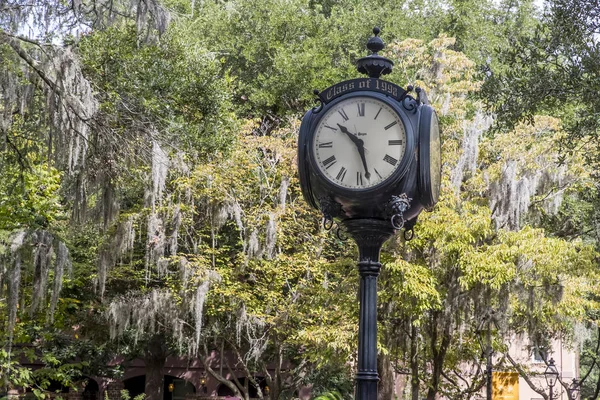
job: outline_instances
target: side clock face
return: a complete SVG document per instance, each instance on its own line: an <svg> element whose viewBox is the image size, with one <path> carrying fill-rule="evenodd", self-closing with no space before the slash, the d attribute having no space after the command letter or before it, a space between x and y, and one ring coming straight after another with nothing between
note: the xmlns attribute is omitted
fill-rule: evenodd
<svg viewBox="0 0 600 400"><path fill-rule="evenodd" d="M431 177L432 196L434 203L438 200L440 192L441 182L441 146L439 122L436 113L433 112L430 125L430 153L429 166Z"/></svg>
<svg viewBox="0 0 600 400"><path fill-rule="evenodd" d="M441 152L440 129L438 118L436 112L430 106L423 106L421 112L421 116L419 136L419 189L422 201L425 208L432 208L437 202L440 194L441 178Z"/></svg>
<svg viewBox="0 0 600 400"><path fill-rule="evenodd" d="M398 169L405 154L407 137L405 127L398 113L383 101L371 97L361 96L344 100L327 110L319 122L314 132L312 150L317 167L326 179L341 187L354 190L368 189L378 185L391 178Z"/></svg>

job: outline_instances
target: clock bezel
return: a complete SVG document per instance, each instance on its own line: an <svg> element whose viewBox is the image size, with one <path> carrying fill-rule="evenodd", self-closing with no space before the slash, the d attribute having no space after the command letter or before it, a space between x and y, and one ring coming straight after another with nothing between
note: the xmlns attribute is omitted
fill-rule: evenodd
<svg viewBox="0 0 600 400"><path fill-rule="evenodd" d="M394 188L407 173L415 156L415 129L412 124L412 121L407 112L403 110L400 103L386 95L377 92L367 91L357 91L342 96L323 106L322 108L311 122L307 144L309 148L307 152L311 171L314 175L318 176L323 183L329 187L331 191L343 196L347 196L351 198L360 195L368 196L389 188ZM406 135L406 144L404 154L399 162L400 164L392 174L377 185L367 188L349 188L339 185L323 174L317 162L314 152L314 143L316 130L327 111L342 102L352 99L361 97L368 97L381 101L391 108L398 116L404 127Z"/></svg>
<svg viewBox="0 0 600 400"><path fill-rule="evenodd" d="M438 196L434 197L431 175L431 130L431 123L433 118L436 118L438 122L438 134L440 137L440 149L439 153L441 158L441 130L437 114L431 106L427 105L421 105L419 113L419 126L418 185L420 196L420 200L424 208L431 209L438 201L441 187L437 189ZM441 185L441 159L440 161L440 187Z"/></svg>

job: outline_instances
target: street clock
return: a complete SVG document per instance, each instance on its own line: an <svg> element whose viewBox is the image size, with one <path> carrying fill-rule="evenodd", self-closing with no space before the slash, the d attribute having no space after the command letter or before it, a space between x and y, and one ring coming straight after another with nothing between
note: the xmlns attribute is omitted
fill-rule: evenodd
<svg viewBox="0 0 600 400"><path fill-rule="evenodd" d="M380 74L390 73L393 63L377 54L383 47L377 28L367 47L374 53L357 61L359 70L370 77L343 81L317 93L320 105L306 113L301 124L298 147L299 176L303 193L308 202L323 213L326 219L345 220L359 218L388 219L397 228L412 228L421 209L431 209L438 200L441 180L441 144L438 118L434 109L428 104L424 91L416 89L416 97L409 95L410 91L379 78Z"/></svg>
<svg viewBox="0 0 600 400"><path fill-rule="evenodd" d="M406 89L381 79L381 75L390 73L393 65L391 61L376 54L385 47L378 35L380 30L376 28L367 45L372 54L357 61L358 71L369 77L342 81L320 92L315 91L320 104L306 113L301 124L298 143L298 168L302 192L308 203L322 212L327 229L336 221L358 246L359 252L358 271L360 275L359 297L360 301L357 368L355 398L359 400L376 400L379 377L377 371L377 280L381 267L379 260L381 245L403 227L405 238L412 229L420 212L435 205L439 197L441 177L440 126L435 110L429 105L424 92L417 88L415 97L411 96L412 87Z"/></svg>

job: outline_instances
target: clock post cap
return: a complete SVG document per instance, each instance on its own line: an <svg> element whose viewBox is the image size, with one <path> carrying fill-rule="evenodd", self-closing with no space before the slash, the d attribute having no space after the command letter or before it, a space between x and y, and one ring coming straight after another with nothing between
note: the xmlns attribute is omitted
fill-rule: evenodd
<svg viewBox="0 0 600 400"><path fill-rule="evenodd" d="M366 47L372 54L357 61L357 69L359 72L367 75L371 78L378 78L382 75L388 74L392 72L393 62L386 58L377 54L385 47L384 41L378 36L381 31L379 27L374 27L373 32L374 36L369 39Z"/></svg>
<svg viewBox="0 0 600 400"><path fill-rule="evenodd" d="M382 39L378 36L380 32L381 32L379 27L375 27L374 26L373 31L374 36L369 39L367 43L367 49L376 54L378 52L382 50L385 46L385 45Z"/></svg>

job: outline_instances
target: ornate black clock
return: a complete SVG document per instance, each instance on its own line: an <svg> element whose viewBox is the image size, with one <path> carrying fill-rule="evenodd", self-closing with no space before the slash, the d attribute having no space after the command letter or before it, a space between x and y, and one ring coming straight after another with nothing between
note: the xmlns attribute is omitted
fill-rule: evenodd
<svg viewBox="0 0 600 400"><path fill-rule="evenodd" d="M359 345L356 398L360 400L375 400L377 396L377 375L376 320L377 277L380 271L379 254L382 244L397 231L404 228L405 238L412 229L421 210L433 207L439 198L441 177L440 127L435 110L429 105L423 90L415 89L416 97L411 96L412 86L407 90L378 78L392 71L393 62L376 54L385 47L378 35L380 30L376 28L366 47L373 53L357 61L358 71L369 76L338 83L320 92L315 91L320 105L306 113L301 124L298 147L298 167L301 186L305 200L322 212L327 228L336 220L359 247L360 307Z"/></svg>
<svg viewBox="0 0 600 400"><path fill-rule="evenodd" d="M319 93L320 106L308 111L302 121L299 139L299 174L303 192L307 201L322 212L327 220L337 219L343 222L348 219L362 218L389 219L395 228L412 228L420 211L434 206L439 196L441 169L439 123L434 109L428 105L425 93L417 88L417 97L413 98L408 91L394 84L378 79L381 74L390 73L393 62L376 54L384 46L375 28L375 35L366 46L374 53L357 61L359 70L370 77L341 82Z"/></svg>

